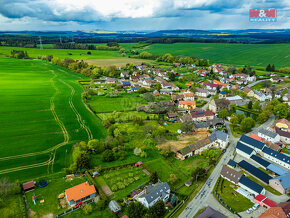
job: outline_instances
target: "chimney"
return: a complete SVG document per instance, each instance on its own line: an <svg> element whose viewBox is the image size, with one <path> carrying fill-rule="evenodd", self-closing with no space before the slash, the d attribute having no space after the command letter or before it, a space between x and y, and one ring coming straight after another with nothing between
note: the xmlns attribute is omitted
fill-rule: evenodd
<svg viewBox="0 0 290 218"><path fill-rule="evenodd" d="M147 195L147 187L145 187L145 195Z"/></svg>

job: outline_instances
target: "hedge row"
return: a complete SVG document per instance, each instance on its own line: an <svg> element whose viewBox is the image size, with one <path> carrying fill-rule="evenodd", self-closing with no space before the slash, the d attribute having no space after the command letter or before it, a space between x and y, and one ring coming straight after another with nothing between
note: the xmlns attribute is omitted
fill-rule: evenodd
<svg viewBox="0 0 290 218"><path fill-rule="evenodd" d="M93 184L96 188L99 194L101 199L106 201L110 200L108 198L102 190L100 185L94 180L88 171L86 171L85 174L91 184Z"/></svg>

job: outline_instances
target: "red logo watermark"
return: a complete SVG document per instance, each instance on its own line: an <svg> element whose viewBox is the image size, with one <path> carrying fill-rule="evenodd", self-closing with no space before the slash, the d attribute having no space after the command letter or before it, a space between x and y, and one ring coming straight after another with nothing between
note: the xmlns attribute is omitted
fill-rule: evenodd
<svg viewBox="0 0 290 218"><path fill-rule="evenodd" d="M275 9L250 9L250 17L249 15L250 22L276 22L277 20L277 10Z"/></svg>

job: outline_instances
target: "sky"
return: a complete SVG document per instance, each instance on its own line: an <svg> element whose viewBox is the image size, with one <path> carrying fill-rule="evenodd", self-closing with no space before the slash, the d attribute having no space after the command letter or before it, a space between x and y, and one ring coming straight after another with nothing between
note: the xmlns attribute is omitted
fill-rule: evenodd
<svg viewBox="0 0 290 218"><path fill-rule="evenodd" d="M162 30L175 29L223 30L228 29L281 29L290 28L290 0L0 0L0 31L64 31L87 30L128 31ZM277 22L268 23L264 22L249 22L249 9L268 9L273 8L277 9Z"/></svg>

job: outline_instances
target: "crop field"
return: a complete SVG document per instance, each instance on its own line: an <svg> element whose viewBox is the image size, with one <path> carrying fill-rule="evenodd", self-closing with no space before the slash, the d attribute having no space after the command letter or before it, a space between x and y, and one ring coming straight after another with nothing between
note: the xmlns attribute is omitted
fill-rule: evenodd
<svg viewBox="0 0 290 218"><path fill-rule="evenodd" d="M17 179L22 180L34 177L39 177L48 173L59 171L63 168L68 166L70 158L70 153L72 144L78 141L104 137L105 131L100 120L89 111L84 104L81 98L83 87L78 84L78 80L85 77L68 71L48 63L36 60L24 60L8 58L0 56L0 155L0 177L4 176L8 176L12 179Z"/></svg>
<svg viewBox="0 0 290 218"><path fill-rule="evenodd" d="M139 50L140 52L145 51L158 55L163 55L167 53L177 56L179 55L184 56L192 56L209 59L211 63L217 63L237 65L249 65L254 66L265 67L269 64L275 64L276 67L283 67L290 66L290 44L236 44L214 43L177 43L173 44L153 44L144 48Z"/></svg>
<svg viewBox="0 0 290 218"><path fill-rule="evenodd" d="M104 96L99 96L95 95L91 97L93 98L87 102L95 112L100 113L104 112L123 111L136 110L136 107L138 103L146 102L142 97L138 97L133 94L122 94L121 96L117 97L112 97L112 98Z"/></svg>
<svg viewBox="0 0 290 218"><path fill-rule="evenodd" d="M93 65L102 66L112 66L123 67L127 64L139 65L146 62L147 63L152 63L153 61L141 59L129 58L116 58L114 59L88 59L86 62Z"/></svg>

